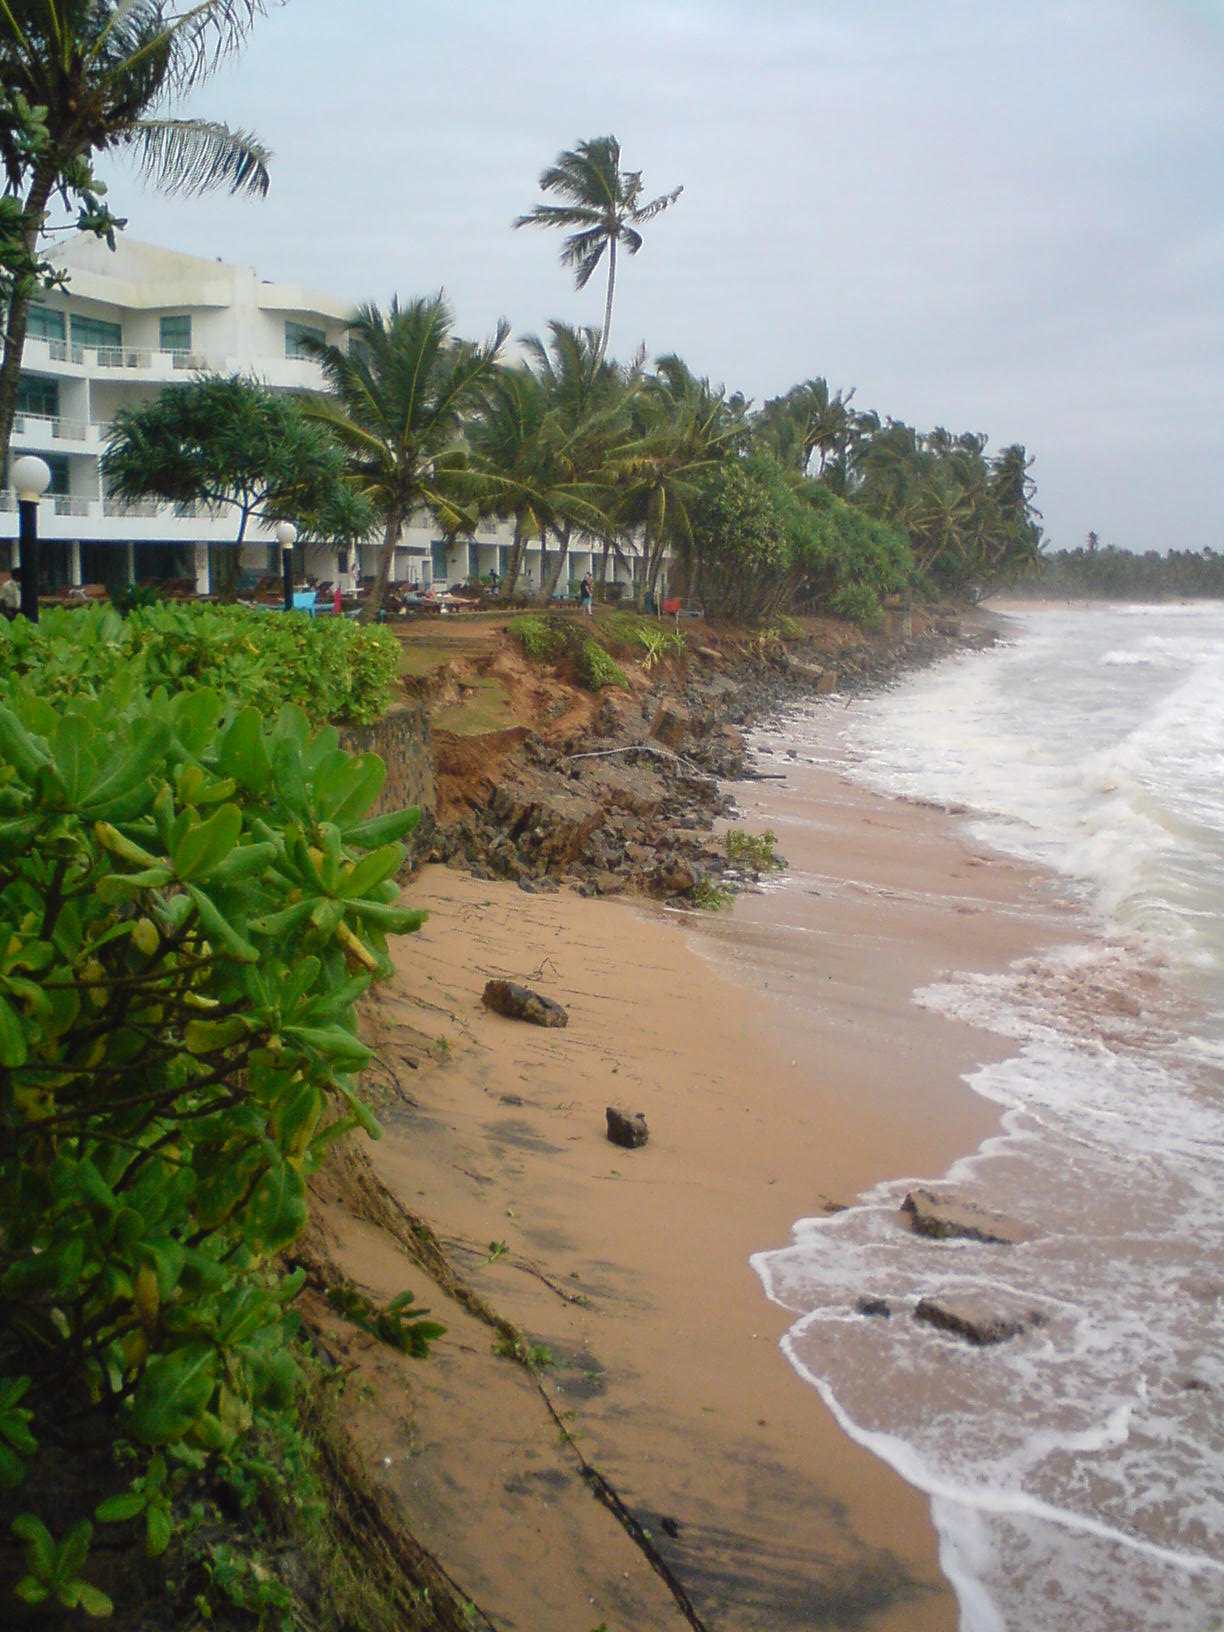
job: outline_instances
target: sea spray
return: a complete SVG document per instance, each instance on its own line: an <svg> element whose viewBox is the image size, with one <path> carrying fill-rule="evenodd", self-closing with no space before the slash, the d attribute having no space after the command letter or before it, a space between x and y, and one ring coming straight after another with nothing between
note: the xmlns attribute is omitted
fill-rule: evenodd
<svg viewBox="0 0 1224 1632"><path fill-rule="evenodd" d="M1135 1626L1193 1632L1224 1622L1224 1271L1224 715L1224 607L1049 610L1014 617L1010 642L911 677L878 699L799 713L777 736L803 758L841 766L881 790L962 808L973 840L1058 871L1094 933L994 976L965 970L914 995L925 1006L1008 1037L1014 1052L969 1077L972 1088L1001 1106L1003 1130L944 1176L960 1192L1022 1223L1021 1245L925 1240L909 1232L898 1208L919 1174L878 1186L846 1211L799 1222L792 1246L754 1259L769 1296L798 1315L783 1348L849 1432L931 1496L945 1570L959 1597L965 1632L1075 1632ZM912 1319L919 1298L953 1292L1025 1299L1042 1313L1040 1326L984 1351ZM888 1303L887 1322L856 1312L864 1296ZM802 890L808 882L790 873L775 887Z"/></svg>

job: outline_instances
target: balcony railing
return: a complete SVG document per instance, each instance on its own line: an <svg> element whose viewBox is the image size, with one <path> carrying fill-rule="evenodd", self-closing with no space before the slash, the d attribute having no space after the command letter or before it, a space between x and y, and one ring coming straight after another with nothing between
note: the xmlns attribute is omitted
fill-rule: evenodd
<svg viewBox="0 0 1224 1632"><path fill-rule="evenodd" d="M151 368L155 354L152 349L106 346L94 347L98 368L133 368L144 369Z"/></svg>
<svg viewBox="0 0 1224 1632"><path fill-rule="evenodd" d="M118 517L128 519L154 519L161 515L167 507L155 500L145 500L127 501L112 497L105 497L102 502L102 515L109 517Z"/></svg>
<svg viewBox="0 0 1224 1632"><path fill-rule="evenodd" d="M87 439L87 423L82 421L22 411L17 414L14 421L14 433L41 436L51 440L70 440L83 441Z"/></svg>
<svg viewBox="0 0 1224 1632"><path fill-rule="evenodd" d="M70 362L77 365L83 365L85 360L84 348L78 345L71 345L65 340L47 338L44 342L47 346L50 358L54 361L61 362ZM32 336L28 338L35 340L41 337Z"/></svg>
<svg viewBox="0 0 1224 1632"><path fill-rule="evenodd" d="M87 517L91 515L93 506L98 502L85 497L65 494L49 494L44 495L43 503L49 503L56 516ZM0 491L0 513L11 513L18 510L17 494L11 489Z"/></svg>

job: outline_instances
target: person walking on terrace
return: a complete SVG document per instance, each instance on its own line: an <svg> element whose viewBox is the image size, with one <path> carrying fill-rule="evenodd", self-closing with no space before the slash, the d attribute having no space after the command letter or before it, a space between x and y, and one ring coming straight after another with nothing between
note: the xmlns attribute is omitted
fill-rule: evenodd
<svg viewBox="0 0 1224 1632"><path fill-rule="evenodd" d="M588 571L582 580L580 588L580 602L583 613L588 616L592 616L592 609L594 585L592 574Z"/></svg>

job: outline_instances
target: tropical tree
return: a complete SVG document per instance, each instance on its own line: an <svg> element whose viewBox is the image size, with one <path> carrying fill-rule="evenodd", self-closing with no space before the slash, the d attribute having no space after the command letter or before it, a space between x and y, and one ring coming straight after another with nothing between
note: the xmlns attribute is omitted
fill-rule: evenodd
<svg viewBox="0 0 1224 1632"><path fill-rule="evenodd" d="M232 507L237 513L237 535L213 587L223 600L236 594L241 547L252 519L269 523L282 517L306 518L316 537L327 526L347 538L374 525L370 505L362 503L354 516L351 496L344 495L344 461L339 449L319 426L307 420L298 404L247 377L206 376L162 391L150 404L119 410L111 425L101 469L108 493L125 501L154 496L184 508L201 504L215 508Z"/></svg>
<svg viewBox="0 0 1224 1632"><path fill-rule="evenodd" d="M826 378L816 377L795 386L782 396L768 401L759 415L755 429L758 440L765 445L782 466L808 476L813 456L817 459L816 479L822 479L830 462L844 455L852 437L855 416L849 406L855 393L853 388L843 396L841 390L831 393Z"/></svg>
<svg viewBox="0 0 1224 1632"><path fill-rule="evenodd" d="M441 292L400 305L396 297L386 315L373 303L364 304L349 327L349 348L309 340L305 343L321 365L329 393L305 401L307 416L327 428L343 451L348 480L368 500L383 537L376 577L366 614L375 618L384 598L399 537L415 511L426 513L447 536L468 531L475 525L477 509L463 432L466 417L475 412L510 331L503 319L491 341L480 346L454 337L451 310Z"/></svg>
<svg viewBox="0 0 1224 1632"><path fill-rule="evenodd" d="M6 292L3 357L0 361L0 456L8 456L30 302L47 267L37 251L52 196L80 203L78 226L111 237L120 223L105 208L92 166L101 155L130 152L148 179L166 190L196 194L220 187L262 196L268 187L267 152L254 136L215 122L169 116L174 100L192 91L243 43L255 19L266 9L266 0L0 0L0 161L4 165L6 197L20 201L20 218L9 215L7 248L21 268Z"/></svg>
<svg viewBox="0 0 1224 1632"><path fill-rule="evenodd" d="M688 508L697 491L696 484L723 460L741 451L747 439L744 400L693 375L681 358L673 354L660 358L634 405L635 439L620 458L623 497L618 511L622 524L640 537L642 566L635 583L635 602L640 611L648 594L655 595L669 544L683 552L692 533Z"/></svg>
<svg viewBox="0 0 1224 1632"><path fill-rule="evenodd" d="M620 146L614 135L580 142L575 149L562 151L555 163L540 174L540 191L558 194L563 204L541 203L513 223L515 229L529 224L568 232L561 254L561 263L574 269L576 287L583 290L607 253L608 275L604 322L597 354L601 361L606 353L611 326L618 246L635 256L643 245L639 228L671 206L684 190L681 186L646 203L641 202L643 184L641 171L622 171Z"/></svg>
<svg viewBox="0 0 1224 1632"><path fill-rule="evenodd" d="M539 511L541 547L540 604L548 605L560 581L568 556L573 527L579 526L595 537L604 537L612 530L610 485L618 475L609 462L630 437L629 409L641 382L636 370L625 371L605 359L595 330L552 322L549 345L532 336L523 345L542 387L548 408L541 444L549 474L549 503ZM547 550L550 533L558 548L551 561Z"/></svg>
<svg viewBox="0 0 1224 1632"><path fill-rule="evenodd" d="M485 393L481 410L467 432L480 513L514 520L514 540L500 595L508 600L516 592L526 543L537 537L541 543L541 597L550 599L563 569L574 525L602 536L610 530L600 462L608 437L597 416L584 407L582 393L573 389L587 359L595 354L595 340L554 324L552 355L537 339L527 344L538 365L497 369ZM558 541L559 549L550 567L547 548L550 535Z"/></svg>

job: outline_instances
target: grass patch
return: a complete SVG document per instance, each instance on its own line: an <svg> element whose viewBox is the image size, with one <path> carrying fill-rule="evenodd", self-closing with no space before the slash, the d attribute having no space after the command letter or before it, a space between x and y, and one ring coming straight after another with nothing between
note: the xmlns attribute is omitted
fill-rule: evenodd
<svg viewBox="0 0 1224 1632"><path fill-rule="evenodd" d="M399 637L401 649L399 675L419 678L430 674L450 660L454 654L454 646L444 641L435 639Z"/></svg>
<svg viewBox="0 0 1224 1632"><path fill-rule="evenodd" d="M590 631L589 621L532 613L523 613L510 620L506 627L531 662L556 663L568 661L579 684L589 691L598 691L607 685L627 687L629 682L623 671Z"/></svg>
<svg viewBox="0 0 1224 1632"><path fill-rule="evenodd" d="M521 723L516 717L501 682L491 679L466 682L473 694L438 710L435 716L435 723L438 728L458 735L483 735L507 729Z"/></svg>

